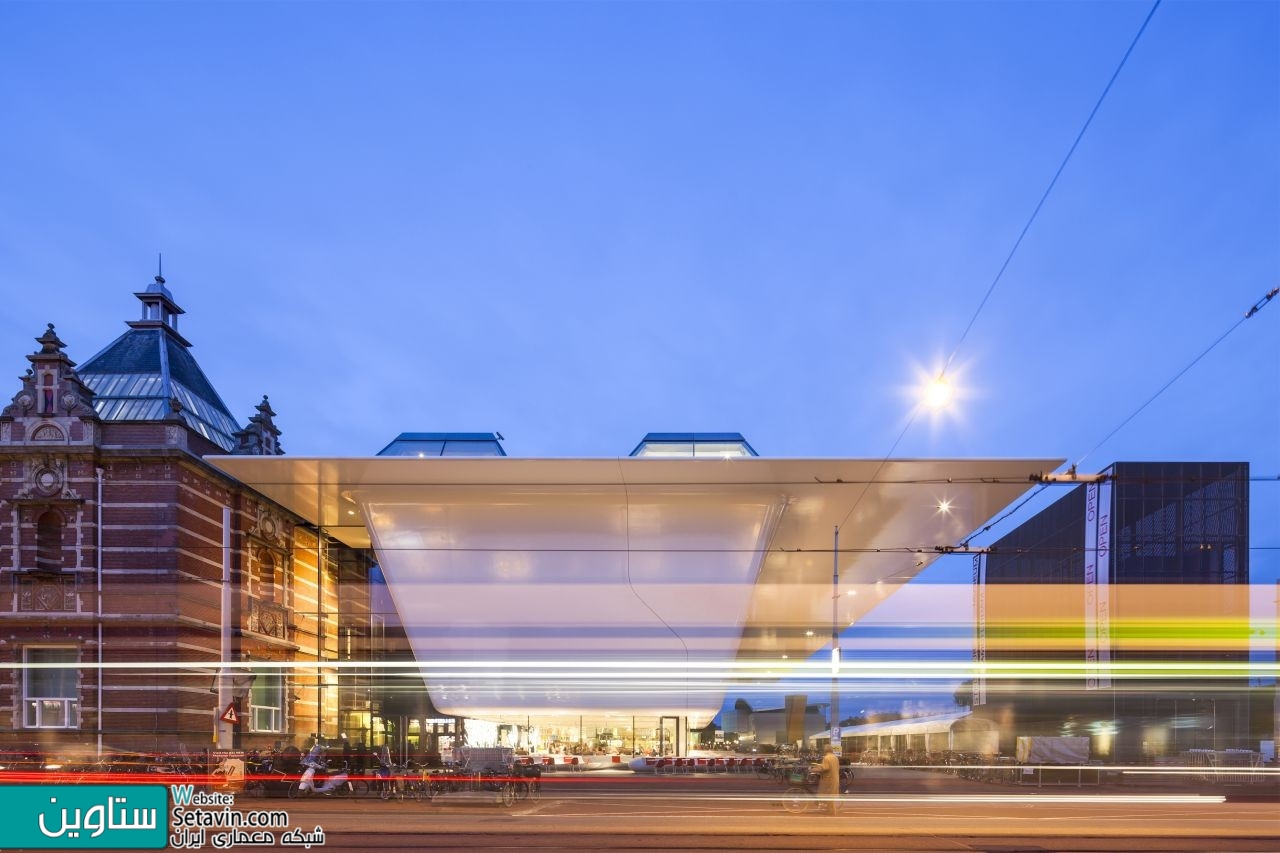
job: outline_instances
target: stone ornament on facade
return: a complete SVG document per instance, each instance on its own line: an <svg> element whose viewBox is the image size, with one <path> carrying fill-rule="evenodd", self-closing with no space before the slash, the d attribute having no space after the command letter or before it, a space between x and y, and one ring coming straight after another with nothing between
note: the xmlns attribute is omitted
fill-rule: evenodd
<svg viewBox="0 0 1280 853"><path fill-rule="evenodd" d="M27 461L23 489L17 494L17 498L28 499L78 498L72 490L66 488L67 478L67 461L63 458L47 455Z"/></svg>
<svg viewBox="0 0 1280 853"><path fill-rule="evenodd" d="M54 468L48 467L41 467L35 471L32 479L33 483L33 491L38 494L47 497L57 494L61 489L63 480L61 472Z"/></svg>
<svg viewBox="0 0 1280 853"><path fill-rule="evenodd" d="M263 505L258 505L257 510L257 516L253 527L250 531L250 535L257 537L276 547L280 547L282 543L283 525L278 514Z"/></svg>
<svg viewBox="0 0 1280 853"><path fill-rule="evenodd" d="M75 581L74 577L25 577L19 579L18 610L29 612L77 612L77 603Z"/></svg>
<svg viewBox="0 0 1280 853"><path fill-rule="evenodd" d="M277 604L259 600L255 598L250 599L247 626L250 631L278 639L287 639L288 621L288 611L284 606Z"/></svg>
<svg viewBox="0 0 1280 853"><path fill-rule="evenodd" d="M62 442L65 440L63 432L57 427L51 424L44 424L35 429L32 433L30 439L33 442L43 442L47 443Z"/></svg>

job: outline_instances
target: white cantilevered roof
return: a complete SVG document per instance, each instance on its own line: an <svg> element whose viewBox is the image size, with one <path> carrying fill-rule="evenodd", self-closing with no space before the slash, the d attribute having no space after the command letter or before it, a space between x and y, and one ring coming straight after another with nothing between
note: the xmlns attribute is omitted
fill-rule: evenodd
<svg viewBox="0 0 1280 853"><path fill-rule="evenodd" d="M735 458L731 459L315 458L232 456L206 460L349 545L374 548L437 708L446 713L481 717L521 710L526 713L620 712L674 714L705 722L719 710L727 683L723 669L754 661L806 658L829 641L833 619L833 530L840 527L837 625L848 626L937 557L940 549L957 544L1028 490L1033 475L1056 469L1061 459L882 460Z"/></svg>

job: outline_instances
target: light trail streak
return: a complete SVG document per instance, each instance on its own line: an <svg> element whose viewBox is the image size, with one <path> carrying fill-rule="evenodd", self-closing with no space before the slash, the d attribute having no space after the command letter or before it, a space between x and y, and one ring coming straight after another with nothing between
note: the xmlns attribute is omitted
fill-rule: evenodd
<svg viewBox="0 0 1280 853"><path fill-rule="evenodd" d="M166 668L174 672L213 672L221 668L248 672L304 669L392 669L436 678L476 677L479 672L486 677L619 678L617 670L636 670L622 674L629 678L689 677L695 674L706 678L738 679L747 677L776 681L783 673L765 670L765 664L725 662L700 664L686 661L461 661L416 663L383 661L211 661L174 666L172 661L85 661L74 666L79 669L158 670ZM1127 677L1200 674L1206 677L1274 676L1280 674L1280 662L1207 661L1206 662L1142 661L1140 662L1111 661L1111 672ZM900 676L905 672L913 677L936 674L939 678L970 674L976 669L971 661L861 661L841 664L841 674L849 678L883 678ZM1082 677L1088 671L1080 662L1034 661L1032 662L985 661L981 667L987 677ZM789 662L769 662L769 670L786 670L788 676L801 677L811 671L815 679L829 675L830 663L799 663L788 667ZM14 662L3 668L21 670L68 669L66 662Z"/></svg>
<svg viewBox="0 0 1280 853"><path fill-rule="evenodd" d="M953 794L850 795L835 797L812 797L810 801L814 803L834 801L845 806L869 803L947 804L1034 803L1038 804L1151 805L1220 805L1226 803L1226 797L1221 795L1171 794L1058 794L1025 793L1021 794ZM634 801L679 799L684 800L692 796L699 802L779 803L785 798L779 795L705 795L683 792L676 794L628 793L627 798ZM557 795L556 799L566 801L591 801L599 798L587 795Z"/></svg>

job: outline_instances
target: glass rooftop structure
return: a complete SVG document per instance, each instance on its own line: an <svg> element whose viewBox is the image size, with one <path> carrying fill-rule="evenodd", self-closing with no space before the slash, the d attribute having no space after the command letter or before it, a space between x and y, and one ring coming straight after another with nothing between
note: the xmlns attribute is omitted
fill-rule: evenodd
<svg viewBox="0 0 1280 853"><path fill-rule="evenodd" d="M754 457L758 455L741 433L648 433L629 455L633 457L674 458L715 458Z"/></svg>
<svg viewBox="0 0 1280 853"><path fill-rule="evenodd" d="M502 436L498 433L486 432L430 432L426 433L403 433L375 455L380 456L409 457L464 457L507 456L501 445Z"/></svg>
<svg viewBox="0 0 1280 853"><path fill-rule="evenodd" d="M408 457L444 457L508 456L500 443L504 439L499 432L423 432L419 433L402 433L376 454L377 456ZM757 457L757 453L739 432L713 433L655 433L647 433L628 456L655 458L698 458Z"/></svg>
<svg viewBox="0 0 1280 853"><path fill-rule="evenodd" d="M174 301L161 276L157 276L146 291L134 294L143 304L142 320L128 322L131 329L85 362L78 370L81 379L95 393L94 404L99 417L107 421L162 421L176 414L191 428L227 452L237 445L235 434L240 427L189 351L190 343L177 332L177 317L184 312Z"/></svg>

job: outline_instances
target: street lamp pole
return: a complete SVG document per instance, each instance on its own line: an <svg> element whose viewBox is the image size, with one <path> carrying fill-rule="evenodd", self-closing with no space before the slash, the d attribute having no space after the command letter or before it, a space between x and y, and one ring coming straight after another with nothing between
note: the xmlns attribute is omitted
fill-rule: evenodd
<svg viewBox="0 0 1280 853"><path fill-rule="evenodd" d="M836 755L841 755L839 693L838 674L841 653L840 649L838 607L839 600L839 526L834 526L833 539L832 610L831 633L831 670L830 743Z"/></svg>

